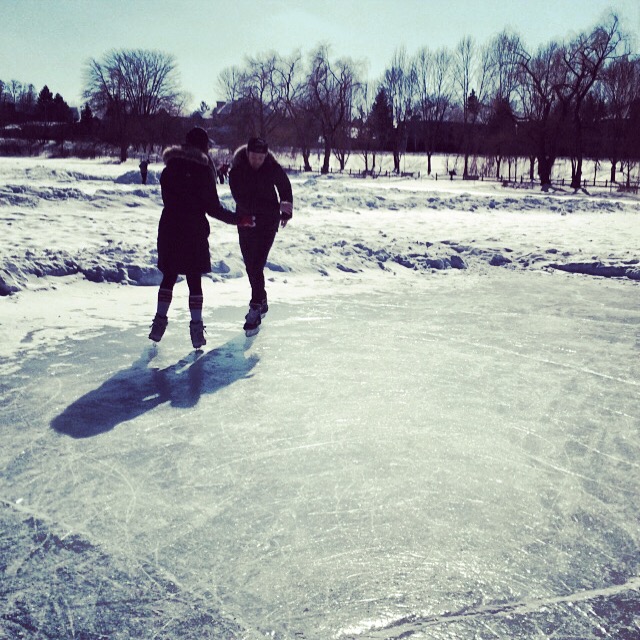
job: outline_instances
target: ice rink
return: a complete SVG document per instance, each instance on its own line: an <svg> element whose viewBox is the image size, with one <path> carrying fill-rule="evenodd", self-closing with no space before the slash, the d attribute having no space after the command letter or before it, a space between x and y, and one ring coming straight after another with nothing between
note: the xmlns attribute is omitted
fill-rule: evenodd
<svg viewBox="0 0 640 640"><path fill-rule="evenodd" d="M186 304L177 303L164 340L154 350L146 337L155 289L76 281L47 291L25 292L4 307L4 320L22 340L3 360L0 424L4 442L0 456L2 597L0 630L7 638L247 638L308 639L636 638L640 636L639 470L640 312L637 283L567 274L495 269L490 276L471 272L295 279L270 285L271 309L258 336L247 340L241 330L245 291L243 281L207 283L204 294L208 344L199 358L190 350ZM176 288L176 299L186 298L186 284Z"/></svg>

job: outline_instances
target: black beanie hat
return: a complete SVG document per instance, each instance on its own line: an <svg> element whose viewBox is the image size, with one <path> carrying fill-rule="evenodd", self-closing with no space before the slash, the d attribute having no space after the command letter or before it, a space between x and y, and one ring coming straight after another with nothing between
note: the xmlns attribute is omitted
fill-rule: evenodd
<svg viewBox="0 0 640 640"><path fill-rule="evenodd" d="M186 143L195 147L206 153L208 152L210 141L208 136L206 132L203 128L199 127L194 127L187 133L186 138Z"/></svg>
<svg viewBox="0 0 640 640"><path fill-rule="evenodd" d="M247 146L247 151L256 153L265 154L268 152L268 147L267 142L263 138L257 137L253 137L249 139Z"/></svg>

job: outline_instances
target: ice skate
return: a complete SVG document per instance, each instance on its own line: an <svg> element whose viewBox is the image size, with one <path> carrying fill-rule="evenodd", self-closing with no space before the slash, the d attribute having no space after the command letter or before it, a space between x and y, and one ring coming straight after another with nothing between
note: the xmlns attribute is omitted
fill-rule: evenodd
<svg viewBox="0 0 640 640"><path fill-rule="evenodd" d="M196 321L192 320L190 323L190 333L192 344L195 349L199 349L206 344L206 340L204 336L204 332L205 328L202 321Z"/></svg>
<svg viewBox="0 0 640 640"><path fill-rule="evenodd" d="M261 316L262 303L250 303L249 311L245 317L245 322L243 328L248 336L255 335L259 331L259 327L261 323Z"/></svg>
<svg viewBox="0 0 640 640"><path fill-rule="evenodd" d="M151 329L149 336L148 335L149 339L155 342L159 342L162 338L165 332L168 322L168 317L156 314L152 322Z"/></svg>

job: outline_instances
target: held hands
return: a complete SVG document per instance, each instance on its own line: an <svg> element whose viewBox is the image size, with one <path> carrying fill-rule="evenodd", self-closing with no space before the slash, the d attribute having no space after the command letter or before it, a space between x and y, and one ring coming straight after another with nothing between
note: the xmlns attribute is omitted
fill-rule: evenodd
<svg viewBox="0 0 640 640"><path fill-rule="evenodd" d="M242 207L236 206L237 222L237 226L241 228L251 228L255 227L255 217L244 212ZM284 201L280 203L280 224L283 229L286 225L291 218L293 213L293 204L290 202Z"/></svg>
<svg viewBox="0 0 640 640"><path fill-rule="evenodd" d="M247 214L239 214L238 219L237 226L241 228L251 228L255 227L255 217Z"/></svg>
<svg viewBox="0 0 640 640"><path fill-rule="evenodd" d="M285 201L281 201L280 204L280 223L282 228L286 227L287 223L291 219L293 212L293 203Z"/></svg>
<svg viewBox="0 0 640 640"><path fill-rule="evenodd" d="M236 207L237 226L240 228L251 228L255 227L255 216L251 215L247 207L237 202Z"/></svg>

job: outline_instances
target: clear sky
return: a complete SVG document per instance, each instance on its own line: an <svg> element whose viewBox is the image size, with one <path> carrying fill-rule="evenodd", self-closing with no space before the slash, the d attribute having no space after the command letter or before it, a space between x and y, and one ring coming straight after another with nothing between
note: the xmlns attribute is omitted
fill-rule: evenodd
<svg viewBox="0 0 640 640"><path fill-rule="evenodd" d="M109 49L132 48L158 49L176 56L183 89L191 94L194 108L203 100L211 105L223 98L218 89L218 75L226 66L241 65L245 56L274 50L284 55L300 49L306 54L318 43L330 43L332 54L367 61L370 80L381 75L397 48L404 45L410 55L425 45L434 50L442 46L454 47L463 36L472 35L480 45L507 26L518 33L531 48L557 38L563 39L598 22L611 9L619 14L623 28L635 36L635 51L640 48L640 0L149 0L0 0L0 79L33 84L38 92L46 83L54 94L59 92L72 107L82 103L83 69L90 58L101 58Z"/></svg>

